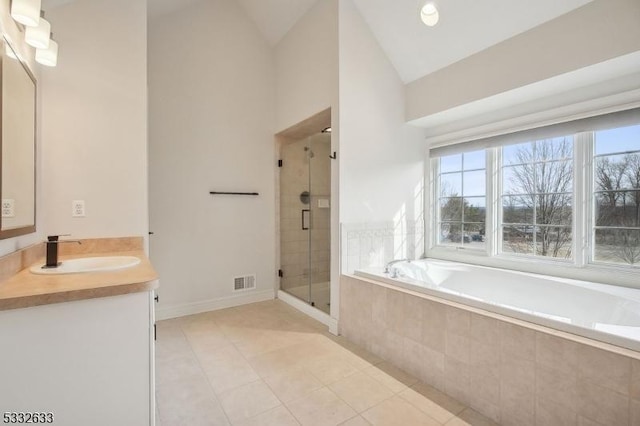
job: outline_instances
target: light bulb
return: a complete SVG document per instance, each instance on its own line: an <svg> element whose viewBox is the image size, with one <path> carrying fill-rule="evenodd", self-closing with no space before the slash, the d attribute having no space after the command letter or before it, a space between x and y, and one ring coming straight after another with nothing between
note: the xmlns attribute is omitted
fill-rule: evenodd
<svg viewBox="0 0 640 426"><path fill-rule="evenodd" d="M11 15L14 20L28 27L34 27L38 25L40 18L41 0L13 0L11 6Z"/></svg>
<svg viewBox="0 0 640 426"><path fill-rule="evenodd" d="M53 67L57 66L58 44L51 38L47 49L37 49L35 55L35 60L39 63L46 66Z"/></svg>
<svg viewBox="0 0 640 426"><path fill-rule="evenodd" d="M49 45L50 39L51 26L49 22L42 17L41 16L38 26L34 27L27 27L25 34L25 41L30 45L38 49L47 49Z"/></svg>
<svg viewBox="0 0 640 426"><path fill-rule="evenodd" d="M439 19L439 13L435 5L435 4L428 2L421 8L421 19L424 24L428 26L434 26L438 23Z"/></svg>

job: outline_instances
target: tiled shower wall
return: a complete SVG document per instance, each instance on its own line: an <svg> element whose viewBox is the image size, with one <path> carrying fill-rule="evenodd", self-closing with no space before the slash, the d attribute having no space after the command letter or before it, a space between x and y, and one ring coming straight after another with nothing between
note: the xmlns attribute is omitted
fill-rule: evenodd
<svg viewBox="0 0 640 426"><path fill-rule="evenodd" d="M383 267L390 261L396 259L416 259L424 256L424 224L421 219L417 221L396 221L372 223L360 223L342 224L341 229L342 274L349 274L359 269L374 267Z"/></svg>
<svg viewBox="0 0 640 426"><path fill-rule="evenodd" d="M640 426L640 354L602 344L589 345L564 338L562 333L539 331L545 329L525 327L526 323L506 321L452 304L360 279L343 275L341 279L339 331L348 339L475 409L502 425L597 426Z"/></svg>
<svg viewBox="0 0 640 426"><path fill-rule="evenodd" d="M331 184L330 171L330 136L320 134L283 145L281 149L283 164L280 176L280 233L281 267L284 273L280 287L285 290L309 284L310 276L313 283L329 281L330 261L330 206L321 208L321 200L329 201ZM302 209L310 209L310 231L302 229ZM304 191L309 191L312 196L309 204L303 204L299 195ZM314 155L311 160L304 146L309 146Z"/></svg>

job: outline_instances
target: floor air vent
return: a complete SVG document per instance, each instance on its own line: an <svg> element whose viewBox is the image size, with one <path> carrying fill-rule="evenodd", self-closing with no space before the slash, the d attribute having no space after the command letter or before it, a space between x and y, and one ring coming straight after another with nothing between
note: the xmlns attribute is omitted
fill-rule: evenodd
<svg viewBox="0 0 640 426"><path fill-rule="evenodd" d="M256 285L256 275L246 275L248 276L234 277L234 291L238 291L245 290L255 289Z"/></svg>

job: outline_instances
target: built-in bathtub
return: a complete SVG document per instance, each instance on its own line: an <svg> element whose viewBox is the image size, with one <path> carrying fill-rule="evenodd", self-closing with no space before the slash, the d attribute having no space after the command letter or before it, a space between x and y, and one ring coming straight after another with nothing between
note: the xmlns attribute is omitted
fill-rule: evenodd
<svg viewBox="0 0 640 426"><path fill-rule="evenodd" d="M640 426L640 341L640 299L638 290L430 259L396 264L390 275L374 269L358 271L353 275L342 275L340 280L339 331L344 337L428 384L470 406L501 425L601 425Z"/></svg>
<svg viewBox="0 0 640 426"><path fill-rule="evenodd" d="M395 263L386 274L382 269L356 270L356 275L384 282L501 314L634 350L640 352L640 289L636 289L486 267L432 259Z"/></svg>

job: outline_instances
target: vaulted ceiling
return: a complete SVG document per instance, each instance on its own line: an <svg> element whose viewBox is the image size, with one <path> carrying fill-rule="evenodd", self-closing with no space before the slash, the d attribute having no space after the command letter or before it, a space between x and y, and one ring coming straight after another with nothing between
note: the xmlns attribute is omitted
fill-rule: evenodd
<svg viewBox="0 0 640 426"><path fill-rule="evenodd" d="M453 63L586 4L593 0L435 0L440 13L440 22L434 27L428 27L421 23L418 12L426 0L354 0L355 4L402 80L407 83Z"/></svg>
<svg viewBox="0 0 640 426"><path fill-rule="evenodd" d="M425 0L353 0L383 50L405 84L444 67L586 4L594 0L435 0L440 12L440 23L434 27L426 27L419 20L419 9ZM256 25L270 45L275 46L295 24L318 0L232 0L238 2ZM149 17L153 17L172 12L195 2L209 0L148 0ZM44 10L75 0L43 0Z"/></svg>

